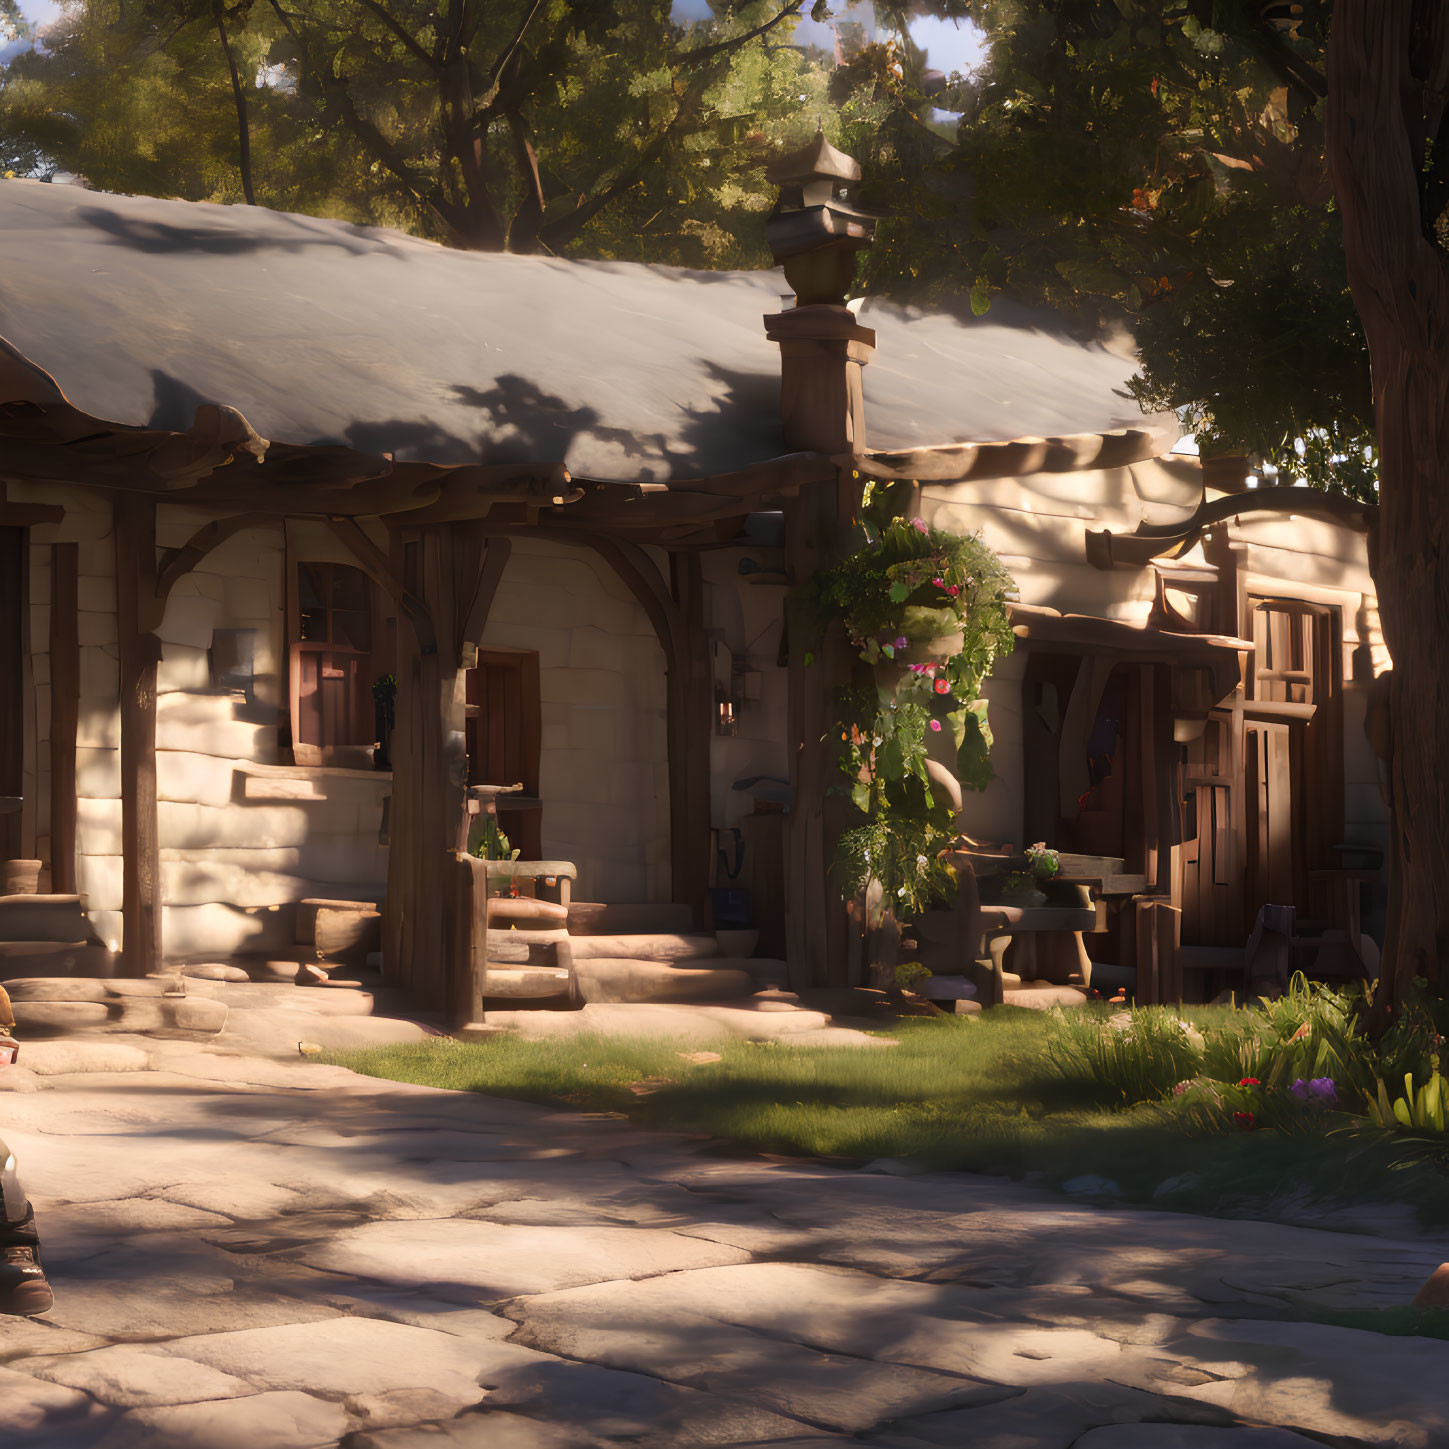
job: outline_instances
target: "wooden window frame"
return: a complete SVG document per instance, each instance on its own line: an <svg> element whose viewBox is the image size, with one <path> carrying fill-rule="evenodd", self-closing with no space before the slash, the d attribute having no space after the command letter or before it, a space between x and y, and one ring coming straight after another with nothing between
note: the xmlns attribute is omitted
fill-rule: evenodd
<svg viewBox="0 0 1449 1449"><path fill-rule="evenodd" d="M286 557L286 628L288 707L293 763L304 766L374 769L376 742L323 745L301 741L302 657L307 654L346 653L362 660L363 686L366 692L360 703L365 715L371 701L370 683L390 670L387 660L393 657L385 592L359 563L327 558L312 558L289 550ZM299 571L304 565L329 570L342 567L354 569L366 582L368 604L369 644L365 651L301 640L301 613Z"/></svg>

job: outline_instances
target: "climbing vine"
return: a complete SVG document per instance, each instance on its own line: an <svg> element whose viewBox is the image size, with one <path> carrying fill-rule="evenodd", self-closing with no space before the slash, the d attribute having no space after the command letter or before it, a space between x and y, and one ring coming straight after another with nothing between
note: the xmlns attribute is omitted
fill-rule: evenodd
<svg viewBox="0 0 1449 1449"><path fill-rule="evenodd" d="M992 742L980 689L996 660L1010 652L1014 641L1005 606L1015 584L993 552L977 537L952 534L896 512L897 490L867 484L862 508L860 545L840 563L817 572L801 589L797 599L818 649L837 620L858 660L850 683L834 693L842 786L858 816L839 840L836 859L837 885L848 899L878 880L887 906L899 915L914 914L949 893L955 876L943 858L956 834L951 802L932 780L928 759L947 767L965 787L983 790L993 776L989 755Z"/></svg>

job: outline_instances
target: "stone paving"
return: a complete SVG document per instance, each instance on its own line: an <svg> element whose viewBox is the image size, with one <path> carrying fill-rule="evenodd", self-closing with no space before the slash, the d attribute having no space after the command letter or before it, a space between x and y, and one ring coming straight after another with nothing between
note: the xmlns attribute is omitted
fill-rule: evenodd
<svg viewBox="0 0 1449 1449"><path fill-rule="evenodd" d="M414 1449L709 1445L809 1449L842 1443L894 1449L1280 1449L1366 1445L1432 1449L1449 1444L1449 1342L1378 1335L1306 1321L1318 1310L1405 1304L1449 1251L1449 1240L1386 1237L1085 1205L1002 1179L949 1174L898 1175L712 1155L699 1143L635 1130L620 1120L366 1079L298 1056L295 1012L236 1024L214 1039L139 1034L24 1044L20 1066L0 1072L0 1119L36 1203L57 1304L42 1319L0 1319L0 1441L9 1449ZM309 1008L318 1018L352 1009L322 993Z"/></svg>

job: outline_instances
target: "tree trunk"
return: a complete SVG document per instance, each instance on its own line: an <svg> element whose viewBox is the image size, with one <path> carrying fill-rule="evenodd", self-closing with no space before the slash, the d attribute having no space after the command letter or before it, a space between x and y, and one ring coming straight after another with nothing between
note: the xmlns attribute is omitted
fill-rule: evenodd
<svg viewBox="0 0 1449 1449"><path fill-rule="evenodd" d="M235 106L238 119L239 168L246 204L256 205L252 177L249 120L245 93L225 26L224 10L222 0L213 0L213 14L221 47L228 67Z"/></svg>
<svg viewBox="0 0 1449 1449"><path fill-rule="evenodd" d="M1328 54L1327 155L1343 220L1349 283L1369 344L1379 457L1380 501L1374 567L1384 639L1395 663L1390 687L1391 875L1388 925L1373 1026L1383 1029L1417 976L1441 982L1449 936L1449 673L1444 664L1443 641L1449 637L1449 484L1444 471L1449 452L1449 270L1444 253L1427 236L1435 219L1422 216L1419 160L1436 129L1449 62L1449 27L1439 5L1422 8L1402 0L1338 0Z"/></svg>

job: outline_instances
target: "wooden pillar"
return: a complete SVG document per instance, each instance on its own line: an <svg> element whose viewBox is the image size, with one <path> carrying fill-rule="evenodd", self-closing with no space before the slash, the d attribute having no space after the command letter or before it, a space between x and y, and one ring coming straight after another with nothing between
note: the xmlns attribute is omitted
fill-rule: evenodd
<svg viewBox="0 0 1449 1449"><path fill-rule="evenodd" d="M78 546L73 543L56 543L51 549L51 614L49 639L51 682L50 765L50 842L51 890L67 895L76 891L76 832L77 828L76 749L79 689L78 599Z"/></svg>
<svg viewBox="0 0 1449 1449"><path fill-rule="evenodd" d="M419 1008L442 1012L453 1026L471 1020L473 875L458 855L459 823L466 805L465 673L476 661L477 646L508 550L507 541L489 543L486 562L481 531L454 524L398 531L391 561L353 526L338 532L352 541L361 561L397 595L411 627L399 630L397 723L393 739L393 794L390 809L388 884L384 924L384 966L390 980L410 991Z"/></svg>
<svg viewBox="0 0 1449 1449"><path fill-rule="evenodd" d="M793 614L789 620L788 703L793 798L788 824L786 859L786 945L791 987L859 985L849 948L851 929L846 905L840 895L832 869L836 844L845 823L846 800L835 788L839 781L832 695L851 675L851 656L837 629L807 664L804 621ZM836 562L847 545L849 522L859 498L859 482L844 470L836 481L808 485L787 505L787 568L792 586L804 583L819 568Z"/></svg>
<svg viewBox="0 0 1449 1449"><path fill-rule="evenodd" d="M157 596L155 500L138 494L117 493L114 514L119 653L119 702L121 745L123 913L122 967L127 976L142 977L158 971L162 959L159 854L156 776L156 697L160 642L154 631L159 625L161 609Z"/></svg>
<svg viewBox="0 0 1449 1449"><path fill-rule="evenodd" d="M675 902L691 905L700 924L707 919L711 834L711 752L714 727L713 676L704 619L702 563L697 552L676 552L671 555L672 594L677 607L678 642L669 668L667 698L672 891Z"/></svg>

